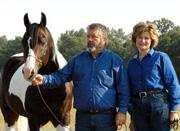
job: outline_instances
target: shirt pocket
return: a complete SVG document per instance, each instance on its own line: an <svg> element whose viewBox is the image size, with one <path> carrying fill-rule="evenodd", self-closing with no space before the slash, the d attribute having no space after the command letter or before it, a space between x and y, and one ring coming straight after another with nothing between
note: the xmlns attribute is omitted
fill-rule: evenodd
<svg viewBox="0 0 180 131"><path fill-rule="evenodd" d="M100 70L97 75L99 81L101 85L105 86L109 88L112 88L113 86L113 72L105 70Z"/></svg>
<svg viewBox="0 0 180 131"><path fill-rule="evenodd" d="M159 79L161 75L161 71L158 64L157 63L153 63L155 64L147 65L146 74L147 72L147 77L149 77L151 79Z"/></svg>

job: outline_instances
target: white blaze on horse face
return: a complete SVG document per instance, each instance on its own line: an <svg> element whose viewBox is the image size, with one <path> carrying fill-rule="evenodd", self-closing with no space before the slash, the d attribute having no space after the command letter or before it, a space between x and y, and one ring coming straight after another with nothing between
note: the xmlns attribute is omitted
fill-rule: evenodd
<svg viewBox="0 0 180 131"><path fill-rule="evenodd" d="M23 69L24 74L24 78L27 80L29 80L29 78L33 75L35 74L33 74L35 70L35 63L36 59L35 61L35 55L33 50L31 49L30 44L30 37L28 40L28 45L29 49L28 56L26 60L25 65Z"/></svg>

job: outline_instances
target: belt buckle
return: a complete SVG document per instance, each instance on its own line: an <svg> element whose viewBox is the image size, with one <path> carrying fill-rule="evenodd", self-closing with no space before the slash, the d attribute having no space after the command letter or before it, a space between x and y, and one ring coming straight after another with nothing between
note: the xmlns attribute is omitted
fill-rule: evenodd
<svg viewBox="0 0 180 131"><path fill-rule="evenodd" d="M139 95L140 98L144 98L147 97L147 93L145 92L140 92Z"/></svg>
<svg viewBox="0 0 180 131"><path fill-rule="evenodd" d="M90 112L91 113L93 114L98 113L98 110L95 110L91 109Z"/></svg>

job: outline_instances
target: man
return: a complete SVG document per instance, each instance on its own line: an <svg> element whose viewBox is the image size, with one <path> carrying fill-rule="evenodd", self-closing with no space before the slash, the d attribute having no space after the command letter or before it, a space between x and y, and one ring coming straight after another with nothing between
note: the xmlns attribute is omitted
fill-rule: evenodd
<svg viewBox="0 0 180 131"><path fill-rule="evenodd" d="M126 120L126 113L128 108L129 100L129 94L130 94L127 77L127 74L124 62L119 56L107 50L106 46L108 38L108 29L103 25L96 23L87 26L87 50L77 55L70 59L65 67L60 70L49 75L42 76L38 74L34 80L32 81L33 85L41 85L45 89L49 89L56 88L60 87L60 85L72 80L74 85L73 89L74 101L74 108L77 108L76 115L76 120L75 131L101 131L105 130L112 131L116 131L116 126L120 125L125 124ZM116 114L116 105L118 107L118 111Z"/></svg>

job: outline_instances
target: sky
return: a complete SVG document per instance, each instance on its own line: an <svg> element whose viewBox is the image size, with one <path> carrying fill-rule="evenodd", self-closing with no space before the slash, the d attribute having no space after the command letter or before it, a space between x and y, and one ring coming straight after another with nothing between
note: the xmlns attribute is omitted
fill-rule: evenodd
<svg viewBox="0 0 180 131"><path fill-rule="evenodd" d="M126 35L127 34L131 33L134 25L140 22L159 20L162 18L165 18L172 21L176 25L180 25L180 0L0 0L0 37L6 35L7 39L15 39L15 36L19 36L23 37L25 30L24 22L23 20L25 13L28 13L29 19L31 23L39 23L41 18L41 12L45 13L47 20L47 26L56 42L61 33L65 33L67 31L74 30L76 31L82 28L86 29L87 26L92 23L100 23L105 25L111 29L118 29L122 28Z"/></svg>

